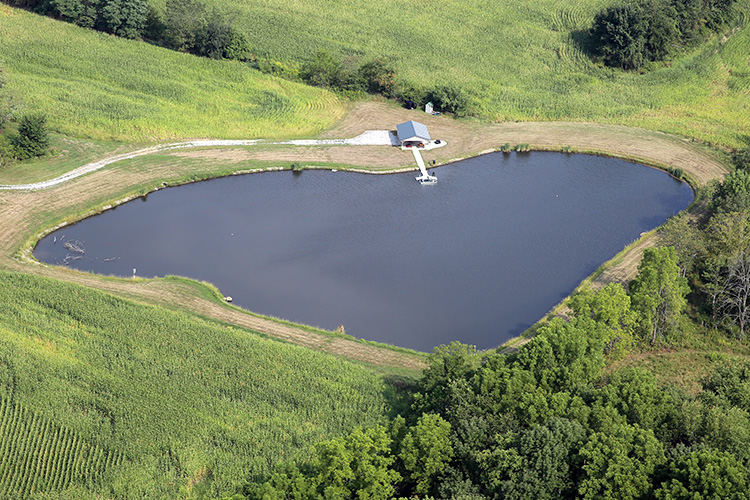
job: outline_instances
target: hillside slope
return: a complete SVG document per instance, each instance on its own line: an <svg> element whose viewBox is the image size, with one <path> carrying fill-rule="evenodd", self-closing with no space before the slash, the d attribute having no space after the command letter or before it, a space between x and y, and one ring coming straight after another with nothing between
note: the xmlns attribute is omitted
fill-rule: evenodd
<svg viewBox="0 0 750 500"><path fill-rule="evenodd" d="M344 113L342 103L330 92L265 75L240 63L214 60L179 53L140 42L122 39L32 14L0 4L0 66L6 85L2 92L14 95L23 102L27 110L47 112L54 130L73 137L130 142L148 142L187 138L297 138L322 132Z"/></svg>
<svg viewBox="0 0 750 500"><path fill-rule="evenodd" d="M579 48L580 33L589 28L598 9L618 2L607 0L522 0L515 2L489 2L485 0L447 0L414 4L390 0L375 2L363 0L293 2L289 0L248 1L204 0L209 4L234 13L235 23L246 31L258 55L301 62L320 50L365 61L386 55L395 59L399 74L408 84L429 89L442 84L464 89L472 96L477 114L492 120L580 120L643 126L656 130L681 134L734 147L747 147L750 124L750 72L750 30L747 25L750 2L740 1L746 13L739 31L726 33L687 55L642 74L635 72L626 73L595 65Z"/></svg>
<svg viewBox="0 0 750 500"><path fill-rule="evenodd" d="M217 492L250 475L267 473L269 465L312 442L349 431L354 425L380 421L390 404L386 394L391 392L382 376L358 364L185 314L127 301L83 287L42 278L0 271L0 379L0 437L22 418L27 424L13 431L14 441L24 443L23 449L34 450L43 428L56 435L73 435L72 445L80 442L104 457L117 457L104 479L100 467L91 467L91 478L83 460L78 468L71 466L65 478L36 486L38 492L64 484L88 486L108 496L120 498L171 497L182 488L210 477ZM0 483L0 495L28 492L36 474L32 466L16 470L17 480ZM68 454L81 452L73 445L46 451L59 457L50 465L81 461L68 459ZM0 449L0 470L21 465L1 463L16 456Z"/></svg>

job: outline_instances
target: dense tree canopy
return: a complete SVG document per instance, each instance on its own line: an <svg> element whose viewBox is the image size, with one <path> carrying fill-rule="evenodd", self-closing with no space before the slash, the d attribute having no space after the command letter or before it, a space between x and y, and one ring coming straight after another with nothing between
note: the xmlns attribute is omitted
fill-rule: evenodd
<svg viewBox="0 0 750 500"><path fill-rule="evenodd" d="M734 7L735 0L674 0L670 1L648 0L626 2L605 8L596 14L592 27L589 32L594 54L607 65L629 70L638 69L651 61L661 61L670 56L677 48L691 45L707 37L711 32L719 30L732 21L735 16Z"/></svg>

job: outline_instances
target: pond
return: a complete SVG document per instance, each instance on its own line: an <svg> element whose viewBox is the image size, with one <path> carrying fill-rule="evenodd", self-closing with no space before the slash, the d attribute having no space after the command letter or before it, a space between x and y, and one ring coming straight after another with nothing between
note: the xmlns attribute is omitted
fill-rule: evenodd
<svg viewBox="0 0 750 500"><path fill-rule="evenodd" d="M414 180L415 173L379 176L332 171L275 172L229 177L161 190L52 233L39 242L34 255L41 261L108 275L152 277L173 274L212 282L236 304L252 311L332 330L343 324L349 335L426 351L455 339L482 348L496 347L534 324L600 265L631 242L689 205L693 197L692 189L663 172L620 160L595 156L534 152L527 154L490 154L433 169L440 182L425 187Z"/></svg>

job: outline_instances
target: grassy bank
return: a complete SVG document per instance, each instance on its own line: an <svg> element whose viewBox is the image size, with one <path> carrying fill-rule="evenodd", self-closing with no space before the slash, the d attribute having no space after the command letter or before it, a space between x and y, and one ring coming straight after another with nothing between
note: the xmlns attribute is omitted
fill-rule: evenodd
<svg viewBox="0 0 750 500"><path fill-rule="evenodd" d="M261 74L240 63L210 60L155 47L142 42L121 39L0 5L0 62L7 85L2 91L16 96L25 104L26 110L47 112L53 130L73 137L130 142L152 142L172 139L209 137L216 138L301 137L319 133L343 114L343 107L337 98L329 92Z"/></svg>

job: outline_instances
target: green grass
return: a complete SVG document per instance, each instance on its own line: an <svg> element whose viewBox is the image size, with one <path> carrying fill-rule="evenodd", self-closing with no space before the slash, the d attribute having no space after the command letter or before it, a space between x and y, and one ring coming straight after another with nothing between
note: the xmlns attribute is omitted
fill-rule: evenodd
<svg viewBox="0 0 750 500"><path fill-rule="evenodd" d="M588 29L597 10L614 2L607 0L523 0L516 2L488 2L484 0L452 0L414 5L392 0L373 2L361 0L264 1L238 0L231 3L231 11L237 13L236 24L245 30L258 54L284 60L303 61L319 50L364 59L387 55L396 59L399 75L410 84L427 88L445 84L461 87L470 92L477 114L491 120L581 120L642 126L656 130L677 133L733 147L747 147L750 143L750 70L750 29L746 26L722 44L721 35L702 48L644 74L618 72L595 65L572 41L572 32ZM228 8L226 0L205 0L210 4ZM741 1L749 12L748 1Z"/></svg>
<svg viewBox="0 0 750 500"><path fill-rule="evenodd" d="M7 84L3 91L14 94L24 102L27 110L47 112L53 130L73 137L132 142L149 142L183 138L213 137L220 138L300 137L315 134L330 126L343 112L342 104L332 93L264 75L241 63L206 59L167 50L136 41L124 40L0 5L0 66Z"/></svg>
<svg viewBox="0 0 750 500"><path fill-rule="evenodd" d="M122 457L122 464L112 467L96 491L115 497L173 497L195 482L209 481L214 493L227 489L247 477L267 472L271 465L314 442L345 433L357 425L377 422L385 415L394 396L383 376L364 366L181 313L139 304L75 285L0 270L0 396L51 429L66 429L87 445ZM0 461L0 470L12 464ZM1 453L0 460L11 460Z"/></svg>

